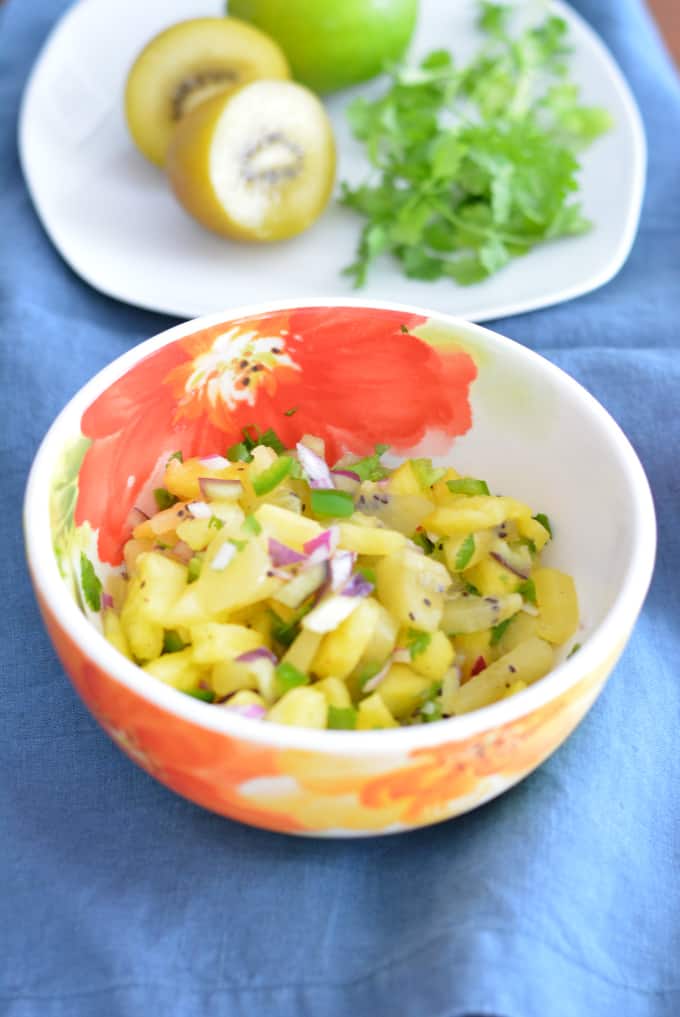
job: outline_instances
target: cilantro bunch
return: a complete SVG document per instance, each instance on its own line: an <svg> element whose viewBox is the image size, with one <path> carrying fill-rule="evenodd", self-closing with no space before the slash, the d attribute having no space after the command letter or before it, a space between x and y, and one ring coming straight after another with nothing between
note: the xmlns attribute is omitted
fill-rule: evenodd
<svg viewBox="0 0 680 1017"><path fill-rule="evenodd" d="M478 22L486 41L470 65L458 68L447 50L432 51L418 67L395 69L387 92L376 101L356 100L347 109L353 133L365 146L373 171L369 180L354 189L344 182L340 201L366 217L355 262L345 269L358 287L364 285L370 265L379 255L390 253L399 261L406 277L428 280L448 277L465 286L484 279L539 243L587 231L591 225L572 196L578 189L578 152L613 125L607 110L580 105L578 87L568 79L567 25L563 19L551 15L542 22L511 35L512 8L505 4L482 2Z"/></svg>

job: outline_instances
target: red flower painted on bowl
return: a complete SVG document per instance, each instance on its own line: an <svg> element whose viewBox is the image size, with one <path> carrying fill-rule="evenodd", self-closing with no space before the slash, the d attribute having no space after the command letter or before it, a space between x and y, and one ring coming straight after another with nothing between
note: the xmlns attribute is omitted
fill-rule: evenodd
<svg viewBox="0 0 680 1017"><path fill-rule="evenodd" d="M129 530L130 511L159 480L168 455L179 448L185 457L223 452L240 437L243 427L273 428L288 447L307 432L324 437L331 462L349 448L360 455L370 452L376 443L386 443L398 450L413 448L428 434L440 434L449 439L466 432L472 424L467 391L477 372L471 356L452 346L435 348L411 332L427 320L393 311L314 307L228 322L203 329L148 356L103 393L82 416L82 433L92 441L81 466L75 525L87 522L97 531L100 560L118 565Z"/></svg>

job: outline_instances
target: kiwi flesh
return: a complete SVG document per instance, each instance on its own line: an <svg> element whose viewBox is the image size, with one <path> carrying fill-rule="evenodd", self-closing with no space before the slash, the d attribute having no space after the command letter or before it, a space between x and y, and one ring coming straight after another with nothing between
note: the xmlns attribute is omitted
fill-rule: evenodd
<svg viewBox="0 0 680 1017"><path fill-rule="evenodd" d="M335 147L330 121L319 99L302 85L284 81L255 81L228 95L219 95L202 104L179 123L169 149L166 168L172 188L186 210L208 228L223 235L240 240L270 241L285 239L304 231L320 215L332 192L335 169Z"/></svg>
<svg viewBox="0 0 680 1017"><path fill-rule="evenodd" d="M154 37L139 54L128 75L125 92L125 112L129 131L138 149L153 163L163 167L170 140L178 123L207 99L233 91L244 84L261 78L286 79L291 76L287 60L278 45L260 30L234 18L205 17L179 22Z"/></svg>

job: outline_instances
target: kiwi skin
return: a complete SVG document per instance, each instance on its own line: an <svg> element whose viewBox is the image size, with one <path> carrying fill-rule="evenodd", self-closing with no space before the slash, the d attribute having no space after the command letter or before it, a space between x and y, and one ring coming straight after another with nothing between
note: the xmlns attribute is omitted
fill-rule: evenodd
<svg viewBox="0 0 680 1017"><path fill-rule="evenodd" d="M335 147L330 123L326 125L325 143L329 146L329 170L319 205L311 208L306 218L293 221L284 219L271 226L265 221L258 230L244 226L227 214L214 188L209 171L211 152L216 126L227 104L252 82L227 95L219 95L207 100L179 122L167 153L166 170L171 187L179 201L190 215L208 229L228 238L242 241L271 242L289 238L307 229L318 217L330 198L334 183ZM290 83L290 88L303 89L301 85Z"/></svg>
<svg viewBox="0 0 680 1017"><path fill-rule="evenodd" d="M246 83L260 78L275 79L290 79L290 70L287 59L277 43L256 27L232 17L206 17L186 20L172 25L159 33L146 44L135 60L127 76L124 99L125 116L131 137L139 151L151 162L161 167L165 164L166 152L182 110L194 87L209 84L221 95L229 93Z"/></svg>
<svg viewBox="0 0 680 1017"><path fill-rule="evenodd" d="M165 168L172 188L179 201L190 214L205 227L224 236L239 238L231 219L226 215L213 187L209 175L203 172L210 161L210 151L216 123L224 107L226 97L219 95L204 102L178 123L167 153ZM196 186L195 181L204 177L204 186ZM248 235L242 235L239 239L248 239Z"/></svg>

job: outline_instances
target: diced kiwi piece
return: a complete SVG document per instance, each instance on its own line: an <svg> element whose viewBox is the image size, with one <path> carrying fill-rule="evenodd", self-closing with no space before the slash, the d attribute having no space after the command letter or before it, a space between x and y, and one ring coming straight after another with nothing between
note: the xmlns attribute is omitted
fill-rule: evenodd
<svg viewBox="0 0 680 1017"><path fill-rule="evenodd" d="M320 214L331 195L335 169L335 148L330 121L319 99L305 87L288 81L259 81L243 86L234 93L206 101L180 122L169 147L166 167L173 190L185 209L206 227L225 236L241 240L272 241L288 238L305 230Z"/></svg>
<svg viewBox="0 0 680 1017"><path fill-rule="evenodd" d="M290 75L288 63L279 45L258 29L235 18L204 17L180 22L161 32L148 43L136 59L128 75L125 92L125 112L130 133L139 150L152 162L160 166L164 165L169 142L178 123L206 99L230 92L246 83L258 79L288 79Z"/></svg>

